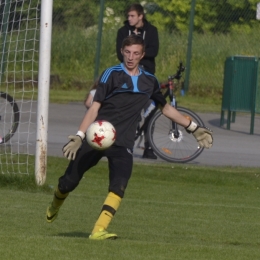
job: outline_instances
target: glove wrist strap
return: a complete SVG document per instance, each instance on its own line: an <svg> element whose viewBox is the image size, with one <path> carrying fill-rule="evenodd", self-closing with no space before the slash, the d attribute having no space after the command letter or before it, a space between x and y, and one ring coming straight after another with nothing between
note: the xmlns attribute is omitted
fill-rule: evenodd
<svg viewBox="0 0 260 260"><path fill-rule="evenodd" d="M193 133L197 128L198 127L196 123L192 121L190 121L190 123L186 128L187 131Z"/></svg>
<svg viewBox="0 0 260 260"><path fill-rule="evenodd" d="M76 135L81 137L82 141L83 140L85 139L85 135L82 131L78 131Z"/></svg>

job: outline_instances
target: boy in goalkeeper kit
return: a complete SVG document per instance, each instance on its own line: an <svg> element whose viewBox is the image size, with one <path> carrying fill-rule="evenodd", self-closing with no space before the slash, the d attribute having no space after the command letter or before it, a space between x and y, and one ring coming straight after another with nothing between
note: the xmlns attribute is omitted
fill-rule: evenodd
<svg viewBox="0 0 260 260"><path fill-rule="evenodd" d="M159 85L155 76L139 68L139 63L145 52L145 46L142 38L135 35L130 35L125 38L122 44L123 63L106 69L101 75L93 102L83 119L76 134L69 136L70 141L63 147L64 156L70 160L69 164L63 176L59 178L58 185L54 193L53 199L47 210L46 220L50 223L56 219L60 208L71 191L77 187L85 172L98 163L103 156L108 157L109 179L108 194L103 205L99 216L88 239L94 240L115 239L117 235L106 230L119 207L132 172L133 158L132 153L134 144L135 134L141 111L148 100L151 99L161 106L162 112L168 118L185 127L187 131L193 134L201 147L210 148L213 143L212 133L209 129L199 126L182 115L174 108L168 104L160 91ZM92 149L85 140L85 134L89 126L96 120L105 120L113 124L117 133L115 143L107 149L101 151Z"/></svg>

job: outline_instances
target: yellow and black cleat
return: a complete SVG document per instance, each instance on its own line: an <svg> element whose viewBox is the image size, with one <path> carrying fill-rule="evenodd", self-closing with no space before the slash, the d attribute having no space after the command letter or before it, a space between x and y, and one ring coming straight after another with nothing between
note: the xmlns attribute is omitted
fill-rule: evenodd
<svg viewBox="0 0 260 260"><path fill-rule="evenodd" d="M117 235L115 234L109 233L104 229L99 229L99 231L95 233L90 235L89 238L89 239L94 240L99 240L112 239L116 239L117 237Z"/></svg>
<svg viewBox="0 0 260 260"><path fill-rule="evenodd" d="M50 206L47 207L46 218L46 219L48 223L52 223L57 217L58 216L59 208L54 208L51 203Z"/></svg>

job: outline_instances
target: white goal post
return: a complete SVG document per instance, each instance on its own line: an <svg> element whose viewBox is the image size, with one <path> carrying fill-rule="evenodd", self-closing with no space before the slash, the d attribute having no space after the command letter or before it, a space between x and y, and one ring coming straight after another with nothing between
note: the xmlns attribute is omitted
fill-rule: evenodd
<svg viewBox="0 0 260 260"><path fill-rule="evenodd" d="M0 174L10 173L13 174L35 174L35 180L38 185L42 185L45 183L47 167L47 144L48 122L49 93L50 73L51 37L53 0L2 0L0 3Z"/></svg>
<svg viewBox="0 0 260 260"><path fill-rule="evenodd" d="M48 122L49 93L50 81L50 74L51 52L51 46L52 24L52 18L53 0L43 0L41 6L40 46L39 58L38 91L37 127L36 146L35 169L35 175L36 183L40 185L44 184L46 179L47 161L47 144Z"/></svg>

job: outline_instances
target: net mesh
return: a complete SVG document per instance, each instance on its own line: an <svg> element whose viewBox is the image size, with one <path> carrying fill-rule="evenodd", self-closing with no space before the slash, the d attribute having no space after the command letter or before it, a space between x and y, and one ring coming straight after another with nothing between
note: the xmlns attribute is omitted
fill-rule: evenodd
<svg viewBox="0 0 260 260"><path fill-rule="evenodd" d="M0 55L1 59L0 70L0 90L1 94L0 107L0 165L2 173L29 173L33 167L34 162L32 158L35 148L36 124L36 109L38 62L40 16L40 1L36 0L18 1L20 0L7 0L1 1L0 10L0 29L1 33L0 40Z"/></svg>

